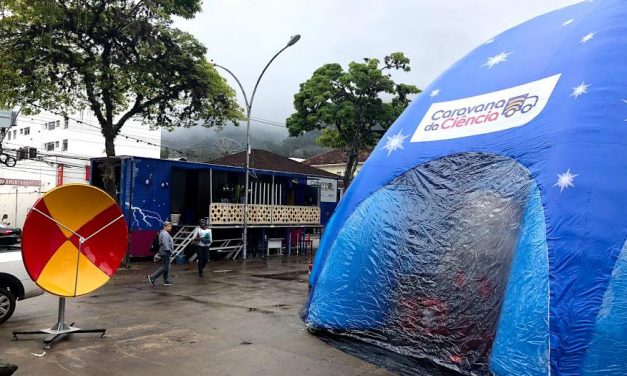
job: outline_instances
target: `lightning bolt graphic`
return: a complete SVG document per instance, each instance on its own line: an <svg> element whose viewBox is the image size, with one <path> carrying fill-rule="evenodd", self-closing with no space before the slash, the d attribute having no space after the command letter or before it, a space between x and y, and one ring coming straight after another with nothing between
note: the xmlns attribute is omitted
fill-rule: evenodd
<svg viewBox="0 0 627 376"><path fill-rule="evenodd" d="M143 210L141 207L131 206L132 211L133 215L133 224L139 227L140 225L140 220L144 222L148 226L152 226L152 223L148 220L153 220L157 221L157 226L160 226L163 222L163 221L159 214L153 211L147 210Z"/></svg>

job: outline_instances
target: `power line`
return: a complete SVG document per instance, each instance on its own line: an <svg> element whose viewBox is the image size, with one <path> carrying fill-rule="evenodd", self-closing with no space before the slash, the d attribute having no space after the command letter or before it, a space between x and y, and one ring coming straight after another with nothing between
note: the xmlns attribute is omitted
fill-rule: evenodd
<svg viewBox="0 0 627 376"><path fill-rule="evenodd" d="M252 117L251 116L251 120L261 123L265 124L279 127L288 129L287 128L287 125L283 123L275 121L260 118Z"/></svg>
<svg viewBox="0 0 627 376"><path fill-rule="evenodd" d="M49 151L43 150L38 150L38 154L41 155L43 154L48 155L72 159L76 159L85 160L89 161L92 157L85 155L77 154L73 153L59 154L50 153ZM17 147L18 148L8 148L8 150L13 151L18 151L20 147L25 147L22 145L11 143L6 143L9 145Z"/></svg>
<svg viewBox="0 0 627 376"><path fill-rule="evenodd" d="M86 133L102 135L101 129L99 126L90 124L84 121L72 119L77 122L81 122L83 124L88 125L88 128L79 128L75 127L67 128L61 128L63 129L67 129L77 133ZM136 134L120 132L118 136L127 137L133 137L137 138L141 137L142 142L145 138L146 139L154 141L160 141L161 137L153 137L141 134L134 133ZM25 123L40 126L50 123L49 121L41 120L31 117L29 118L21 118L18 123L22 124ZM49 132L53 132L56 130L49 130Z"/></svg>
<svg viewBox="0 0 627 376"><path fill-rule="evenodd" d="M162 136L159 138L155 138L148 136L121 132L117 135L127 139L131 139L137 142L166 149L166 150L178 152L183 155L190 155L198 156L197 153L190 149L186 151L170 147L163 146L160 140L165 139L169 141L174 140L171 138ZM85 125L90 128L83 129L86 132L97 132L102 135L102 129L100 125L93 124L87 121L83 120L39 107L40 109L64 118L70 119L79 124ZM271 120L255 117L251 117L251 120L260 123L285 129L288 127L283 123ZM33 124L43 125L50 122L41 119L39 124L31 116L30 123ZM58 119L41 113L40 117L45 118L51 121L57 121ZM96 143L95 141L79 139L81 141ZM73 130L79 132L84 131L79 129L74 128ZM21 119L20 122L24 121L29 122ZM156 144L157 140L160 144Z"/></svg>
<svg viewBox="0 0 627 376"><path fill-rule="evenodd" d="M63 165L69 168L73 168L82 169L90 165L84 164L86 165L75 164L70 162L64 161L60 161L56 159L47 159L44 158L40 159L26 159L21 161L39 162L44 163L50 166L57 165ZM21 164L16 166L20 167L11 167L11 169L15 169L20 170L20 169L27 170L33 170L38 171L44 166L38 166Z"/></svg>
<svg viewBox="0 0 627 376"><path fill-rule="evenodd" d="M83 124L96 129L102 130L102 127L99 125L92 124L88 122L68 116L64 114L59 113L37 106L35 106L41 109L65 118L74 120L76 122L80 124ZM135 137L125 135L125 137L136 140L139 142L141 142L154 146L160 147L162 145L158 145Z"/></svg>
<svg viewBox="0 0 627 376"><path fill-rule="evenodd" d="M139 143L143 143L152 146L154 146L168 150L177 152L183 155L197 155L192 151L185 151L169 147L162 146L159 138L159 144L154 143L134 136L125 134L121 132L118 136L121 136L125 138L134 140ZM100 125L92 124L86 121L82 120L49 110L47 110L41 107L36 106L44 111L46 111L55 114L64 118L70 119L79 124L82 124L95 129L98 129L100 134L102 129ZM100 143L92 140L77 139L80 141L95 143ZM43 125L48 122L43 121L38 125ZM36 124L33 118L31 118L31 122ZM158 140L153 138L152 140ZM141 137L146 138L142 135ZM43 117L43 115L39 115ZM74 129L75 131L78 129Z"/></svg>

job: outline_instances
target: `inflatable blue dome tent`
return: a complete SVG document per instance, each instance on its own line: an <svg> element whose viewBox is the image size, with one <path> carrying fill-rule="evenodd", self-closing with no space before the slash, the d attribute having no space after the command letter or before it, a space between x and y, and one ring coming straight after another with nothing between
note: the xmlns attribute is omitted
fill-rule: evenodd
<svg viewBox="0 0 627 376"><path fill-rule="evenodd" d="M310 281L312 289L306 312L306 324L310 328L372 344L408 359L424 359L466 374L531 375L623 375L627 374L627 83L627 1L603 0L582 3L535 18L484 43L448 70L419 95L386 133L348 190L329 223L315 259Z"/></svg>

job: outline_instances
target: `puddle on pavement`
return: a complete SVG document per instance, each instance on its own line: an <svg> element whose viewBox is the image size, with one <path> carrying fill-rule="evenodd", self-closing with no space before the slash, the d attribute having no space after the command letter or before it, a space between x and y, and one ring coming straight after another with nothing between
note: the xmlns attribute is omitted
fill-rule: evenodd
<svg viewBox="0 0 627 376"><path fill-rule="evenodd" d="M248 310L248 312L258 312L264 314L271 314L275 313L275 312L260 308L253 307L249 307Z"/></svg>
<svg viewBox="0 0 627 376"><path fill-rule="evenodd" d="M290 305L288 304L275 304L277 305L273 305L272 307L279 308L283 308L290 307Z"/></svg>

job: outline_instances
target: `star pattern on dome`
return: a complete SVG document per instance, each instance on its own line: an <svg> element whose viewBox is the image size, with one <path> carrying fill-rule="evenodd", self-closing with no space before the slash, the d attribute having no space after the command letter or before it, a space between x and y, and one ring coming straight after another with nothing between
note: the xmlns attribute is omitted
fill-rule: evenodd
<svg viewBox="0 0 627 376"><path fill-rule="evenodd" d="M565 189L569 187L574 187L574 181L575 177L580 176L577 174L572 174L569 168L565 173L559 174L557 174L558 180L557 178L557 182L553 185L560 188L560 193Z"/></svg>
<svg viewBox="0 0 627 376"><path fill-rule="evenodd" d="M402 135L402 130L396 134L392 136L387 136L387 141L383 148L384 149L388 151L388 156L394 151L400 149L404 149L403 144L404 140L408 137L410 136L406 135Z"/></svg>
<svg viewBox="0 0 627 376"><path fill-rule="evenodd" d="M588 92L587 90L590 85L582 81L578 86L573 87L573 91L572 91L570 96L576 97L574 98L577 99L580 95L585 94Z"/></svg>
<svg viewBox="0 0 627 376"><path fill-rule="evenodd" d="M591 32L587 34L580 39L580 43L583 44L584 44L593 39L595 35L595 33Z"/></svg>
<svg viewBox="0 0 627 376"><path fill-rule="evenodd" d="M507 57L513 52L506 52L504 51L494 56L488 58L487 62L481 66L487 66L489 70L490 69L495 65L499 64L499 63L507 61Z"/></svg>

